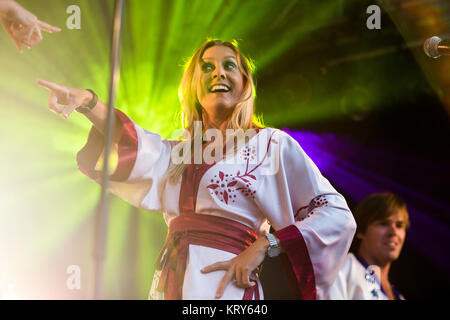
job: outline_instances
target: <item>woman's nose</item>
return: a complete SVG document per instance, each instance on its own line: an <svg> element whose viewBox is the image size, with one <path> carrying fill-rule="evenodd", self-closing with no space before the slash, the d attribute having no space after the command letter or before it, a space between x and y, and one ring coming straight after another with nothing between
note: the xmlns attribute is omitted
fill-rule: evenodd
<svg viewBox="0 0 450 320"><path fill-rule="evenodd" d="M219 78L220 79L225 79L225 75L221 73L219 74L215 74L213 77L213 79Z"/></svg>
<svg viewBox="0 0 450 320"><path fill-rule="evenodd" d="M220 79L225 79L225 72L220 68L216 68L215 72L213 74L213 79L219 78Z"/></svg>

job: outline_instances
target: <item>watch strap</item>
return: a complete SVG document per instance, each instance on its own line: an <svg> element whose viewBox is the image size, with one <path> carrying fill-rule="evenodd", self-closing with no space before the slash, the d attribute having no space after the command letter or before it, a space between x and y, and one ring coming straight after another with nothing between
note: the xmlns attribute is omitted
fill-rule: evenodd
<svg viewBox="0 0 450 320"><path fill-rule="evenodd" d="M272 247L279 247L278 243L274 235L270 233L267 233L266 236L269 241L269 246Z"/></svg>
<svg viewBox="0 0 450 320"><path fill-rule="evenodd" d="M272 258L276 257L277 256L281 253L281 247L278 243L274 235L270 233L269 232L266 236L269 242L269 247L267 251L267 255Z"/></svg>
<svg viewBox="0 0 450 320"><path fill-rule="evenodd" d="M92 93L93 94L93 98L86 104L82 105L75 109L78 112L83 114L91 111L96 105L98 101L98 97L94 91L90 89L85 89L88 91Z"/></svg>

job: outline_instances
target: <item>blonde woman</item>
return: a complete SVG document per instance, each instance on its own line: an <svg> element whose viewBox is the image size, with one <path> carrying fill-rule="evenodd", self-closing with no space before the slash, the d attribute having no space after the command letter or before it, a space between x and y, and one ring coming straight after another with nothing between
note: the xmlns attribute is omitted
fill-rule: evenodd
<svg viewBox="0 0 450 320"><path fill-rule="evenodd" d="M139 208L162 212L169 227L166 243L159 257L150 295L150 299L263 299L263 292L258 276L258 268L267 256L274 257L281 253L296 297L300 299L319 299L326 296L348 251L356 226L345 200L320 173L317 168L295 140L280 130L260 127L253 121L254 93L251 65L234 43L212 40L203 44L189 61L179 89L186 133L183 141L162 139L159 135L144 130L119 110L115 110L116 122L114 141L118 154L118 164L111 176L111 191ZM77 156L80 170L93 180L99 182L100 173L95 167L103 148L103 137L107 108L91 91L66 87L41 80L38 83L51 90L49 109L68 117L74 109L83 113L94 124L86 145ZM274 234L269 233L270 225L275 229Z"/></svg>

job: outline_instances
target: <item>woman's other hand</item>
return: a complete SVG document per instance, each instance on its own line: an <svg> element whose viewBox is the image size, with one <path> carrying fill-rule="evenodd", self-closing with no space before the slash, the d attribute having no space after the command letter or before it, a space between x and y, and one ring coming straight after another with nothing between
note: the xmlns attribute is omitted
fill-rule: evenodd
<svg viewBox="0 0 450 320"><path fill-rule="evenodd" d="M223 294L224 290L231 280L235 279L235 285L245 289L253 286L257 283L250 281L250 276L255 269L264 261L269 244L268 239L264 236L260 236L254 243L236 257L230 260L215 263L206 267L201 270L202 273L207 273L219 270L225 270L226 272L220 283L216 293L216 298L220 298Z"/></svg>
<svg viewBox="0 0 450 320"><path fill-rule="evenodd" d="M61 85L47 81L38 79L37 82L40 85L50 90L49 103L49 109L57 114L62 114L64 118L68 118L73 111L80 106L88 103L92 98L92 93L88 91L83 89L73 88Z"/></svg>
<svg viewBox="0 0 450 320"><path fill-rule="evenodd" d="M35 15L28 11L13 0L1 0L3 9L0 13L0 23L5 31L9 36L20 52L22 53L24 45L31 48L43 39L41 32L43 30L52 33L61 31L61 29L50 25L45 22L39 20Z"/></svg>

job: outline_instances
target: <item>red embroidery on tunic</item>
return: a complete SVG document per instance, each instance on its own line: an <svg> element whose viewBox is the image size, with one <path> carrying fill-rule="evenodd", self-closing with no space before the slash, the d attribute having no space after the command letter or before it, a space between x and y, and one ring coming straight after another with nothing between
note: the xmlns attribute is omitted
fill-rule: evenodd
<svg viewBox="0 0 450 320"><path fill-rule="evenodd" d="M219 171L218 175L214 175L214 179L210 179L212 183L207 186L210 190L212 195L216 195L219 199L227 204L230 201L235 202L236 195L236 191L241 188L236 189L235 185L239 182L236 180L237 174L235 177L231 174L227 174L221 171Z"/></svg>
<svg viewBox="0 0 450 320"><path fill-rule="evenodd" d="M300 221L304 220L305 217L302 217L301 214L303 213L301 213L305 208L306 210L308 206L304 206L300 208L299 208L295 214L294 217L295 221Z"/></svg>
<svg viewBox="0 0 450 320"><path fill-rule="evenodd" d="M241 152L240 154L242 159L248 163L248 160L254 160L256 157L256 147L254 146L250 147L246 146Z"/></svg>
<svg viewBox="0 0 450 320"><path fill-rule="evenodd" d="M326 206L328 205L328 201L325 196L321 195L321 196L316 197L313 199L311 201L308 207L308 212L310 212L314 210L316 208Z"/></svg>
<svg viewBox="0 0 450 320"><path fill-rule="evenodd" d="M314 210L315 209L319 207L323 207L328 205L328 201L325 196L321 195L316 197L311 200L308 206L304 206L298 209L294 217L296 221L302 221L315 213ZM305 210L306 209L305 215L306 212L306 216L302 216L302 211Z"/></svg>
<svg viewBox="0 0 450 320"><path fill-rule="evenodd" d="M245 173L241 174L240 170L235 174L227 174L221 171L219 171L218 175L214 175L214 179L211 179L211 183L206 187L210 190L211 194L227 204L230 202L235 202L238 191L243 195L247 197L255 198L256 191L251 184L257 180L256 176L252 173L259 167L260 167L268 155L270 144L276 142L271 136L269 140L266 152L263 158L253 169L249 171L249 165L250 161L255 159L256 155L256 146L248 147L247 145L241 152L241 156L246 163L246 168ZM245 183L245 186L238 187L239 180Z"/></svg>

